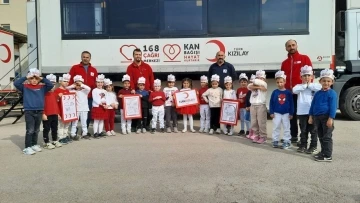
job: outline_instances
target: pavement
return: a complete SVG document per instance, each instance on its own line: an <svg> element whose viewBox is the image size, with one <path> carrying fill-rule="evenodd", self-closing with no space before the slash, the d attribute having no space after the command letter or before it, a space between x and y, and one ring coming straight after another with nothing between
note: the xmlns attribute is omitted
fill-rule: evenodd
<svg viewBox="0 0 360 203"><path fill-rule="evenodd" d="M248 140L237 136L211 135L196 133L168 133L119 135L97 140L83 140L52 150L46 150L31 156L22 154L24 143L25 126L23 118L16 124L12 125L13 118L6 118L0 124L0 202L139 202L227 202L231 203L274 202L332 202L343 203L360 202L360 175L359 171L360 143L358 122L344 120L340 117L335 122L333 163L316 163L310 155L297 153L295 147L288 150L275 149L271 148L271 120L267 122L268 142L262 145L252 143ZM42 133L40 132L38 143L42 143ZM199 121L195 120L195 125L198 130ZM119 132L119 124L116 124L116 131Z"/></svg>

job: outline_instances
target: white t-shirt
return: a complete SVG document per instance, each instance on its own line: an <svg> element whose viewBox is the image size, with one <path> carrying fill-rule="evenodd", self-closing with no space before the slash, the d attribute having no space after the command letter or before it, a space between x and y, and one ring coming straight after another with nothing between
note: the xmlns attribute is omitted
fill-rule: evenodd
<svg viewBox="0 0 360 203"><path fill-rule="evenodd" d="M69 89L71 93L72 92L76 93L76 98L77 110L78 112L83 111L89 111L88 102L88 95L91 90L92 89L88 86L84 84L81 85L82 89L80 90L76 90L74 85L68 86L67 89Z"/></svg>
<svg viewBox="0 0 360 203"><path fill-rule="evenodd" d="M95 88L92 92L92 96L93 100L92 105L94 107L98 107L103 104L106 104L106 97L107 91L103 89Z"/></svg>
<svg viewBox="0 0 360 203"><path fill-rule="evenodd" d="M106 97L106 105L110 106L107 108L109 109L113 109L113 107L111 107L111 104L118 104L118 102L116 94L113 92L107 92Z"/></svg>
<svg viewBox="0 0 360 203"><path fill-rule="evenodd" d="M230 89L232 90L227 90L225 89L223 94L223 98L226 99L232 99L236 100L237 98L236 99L236 94L235 90Z"/></svg>
<svg viewBox="0 0 360 203"><path fill-rule="evenodd" d="M252 92L251 91L250 103L253 105L257 105L266 104L266 101L267 91L262 91L258 89L256 90L251 90ZM255 79L253 84L249 84L248 87L254 84L254 85L261 86L265 87L267 90L267 83L264 81L259 79Z"/></svg>
<svg viewBox="0 0 360 203"><path fill-rule="evenodd" d="M316 92L320 90L321 90L322 86L318 83L310 83L309 85L305 84L299 84L294 87L293 88L293 93L298 95L297 104L297 115L308 115L313 97L315 93Z"/></svg>
<svg viewBox="0 0 360 203"><path fill-rule="evenodd" d="M168 88L170 87L166 87L162 89L164 90L163 91L165 94L166 101L165 102L165 106L174 106L173 95L174 92L178 91L178 88L176 87Z"/></svg>

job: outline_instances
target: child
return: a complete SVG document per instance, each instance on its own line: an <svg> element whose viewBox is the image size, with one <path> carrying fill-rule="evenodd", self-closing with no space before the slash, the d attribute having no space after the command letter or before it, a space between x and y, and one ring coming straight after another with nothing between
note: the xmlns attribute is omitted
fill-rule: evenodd
<svg viewBox="0 0 360 203"><path fill-rule="evenodd" d="M145 90L145 84L146 80L144 77L140 77L137 82L138 90L136 90L136 94L139 94L141 98L142 118L137 120L137 129L136 133L138 134L142 132L142 133L146 133L147 131L146 129L148 116L149 112L149 91Z"/></svg>
<svg viewBox="0 0 360 203"><path fill-rule="evenodd" d="M291 143L290 138L291 140L290 127L290 120L292 119L294 111L294 106L292 92L289 90L285 89L286 76L284 71L279 71L275 73L275 78L277 85L278 89L274 90L271 96L269 107L270 107L270 117L273 118L273 133L272 131L273 147L278 149L280 130L281 132L281 124L283 125L283 129L284 133L283 140L282 149L288 149L291 147Z"/></svg>
<svg viewBox="0 0 360 203"><path fill-rule="evenodd" d="M249 134L250 124L247 120L245 120L247 110L246 109L246 96L248 92L249 92L247 87L248 83L248 78L245 73L241 73L239 76L239 80L240 86L237 90L237 95L239 102L239 115L241 123L240 130L238 134L240 136L244 136ZM245 124L246 126L246 133L245 130Z"/></svg>
<svg viewBox="0 0 360 203"><path fill-rule="evenodd" d="M71 75L67 74L63 74L63 77L61 77L61 80L59 79L60 86L56 89L54 91L57 96L58 94L58 103L60 115L60 117L62 116L61 99L63 95L64 94L69 93L71 92L67 89L70 79L71 79ZM72 142L72 141L69 136L69 127L71 123L72 122L66 122L60 121L59 124L58 128L58 132L59 142L62 144L67 144Z"/></svg>
<svg viewBox="0 0 360 203"><path fill-rule="evenodd" d="M102 132L104 125L104 121L107 117L107 113L106 109L109 107L106 104L106 96L107 92L103 89L105 76L101 74L97 76L96 81L96 86L97 86L92 92L92 97L93 99L91 113L92 119L94 119L93 127L94 133L93 137L97 139L101 138L106 136L107 135L102 133Z"/></svg>
<svg viewBox="0 0 360 203"><path fill-rule="evenodd" d="M210 129L209 134L213 134L215 130L217 134L221 133L219 120L220 116L220 111L221 103L223 96L223 91L219 86L220 77L216 74L213 74L211 78L211 85L212 87L202 94L203 99L209 104L210 110Z"/></svg>
<svg viewBox="0 0 360 203"><path fill-rule="evenodd" d="M39 145L37 145L38 135L41 121L44 108L44 101L45 93L49 91L53 88L53 85L48 79L40 77L40 72L35 68L29 70L29 72L26 77L22 77L14 82L14 86L23 93L23 102L26 126L25 144L25 148L22 152L27 155L32 155L36 153L42 151Z"/></svg>
<svg viewBox="0 0 360 203"><path fill-rule="evenodd" d="M266 100L267 88L267 83L265 82L266 76L265 71L261 70L260 70L256 72L256 78L255 78L253 83L248 85L248 89L252 91L250 99L251 107L250 106L251 120L251 127L254 133L252 137L251 137L254 143L258 143L261 144L265 142L266 141L267 133L266 129L267 115L267 109L265 104Z"/></svg>
<svg viewBox="0 0 360 203"><path fill-rule="evenodd" d="M321 89L321 85L318 83L311 83L313 72L312 67L306 65L301 68L301 74L302 84L296 85L293 89L293 94L298 94L297 105L298 106L297 111L297 116L299 119L299 124L301 132L300 137L301 139L299 148L296 150L301 153L307 152L305 153L309 154L317 154L317 134L315 129L313 125L308 123L309 117L309 112L312 100L315 93ZM311 140L310 145L308 149L307 148L308 134L311 133Z"/></svg>
<svg viewBox="0 0 360 203"><path fill-rule="evenodd" d="M130 88L130 76L126 74L127 75L124 75L122 79L123 85L123 87L120 91L119 89L118 96L119 106L121 117L121 124L122 134L131 134L131 124L132 120L130 119L125 119L125 117L123 107L123 97L126 95L130 95L132 90Z"/></svg>
<svg viewBox="0 0 360 203"><path fill-rule="evenodd" d="M45 143L44 146L45 149L53 149L56 147L60 147L63 145L57 141L58 139L57 132L58 128L58 124L59 110L58 105L53 105L57 103L57 96L54 92L54 90L56 83L56 76L52 74L46 76L46 80L47 78L54 86L50 91L45 94L45 96L44 111L42 116L43 128L43 138ZM53 140L52 144L49 139L49 134L51 128L52 142Z"/></svg>
<svg viewBox="0 0 360 203"><path fill-rule="evenodd" d="M246 108L245 121L249 123L250 125L251 121L250 105L251 106L250 100L252 91L248 91L246 95ZM254 137L253 134L253 130L250 128L249 127L249 132L246 136L247 139L250 139ZM250 83L248 84L252 84L255 79L255 75L252 74L249 81Z"/></svg>
<svg viewBox="0 0 360 203"><path fill-rule="evenodd" d="M337 95L335 91L331 87L334 81L333 70L326 69L321 71L320 76L320 81L322 88L320 91L316 92L312 101L309 113L309 124L314 124L314 126L317 131L319 139L321 146L321 152L315 155L315 160L321 162L332 162L332 152L333 146L332 133L334 129L334 123L333 119L335 118L337 109Z"/></svg>
<svg viewBox="0 0 360 203"><path fill-rule="evenodd" d="M224 78L225 88L223 95L223 99L227 99L236 100L236 94L235 90L232 89L232 78L229 76L227 76ZM227 125L223 125L223 131L225 135L233 136L233 132L234 126L231 126L228 132L228 127Z"/></svg>
<svg viewBox="0 0 360 203"><path fill-rule="evenodd" d="M114 131L115 114L115 110L118 108L118 104L117 97L113 90L112 81L109 79L105 79L104 82L107 93L106 96L106 104L108 108L107 109L107 117L104 121L106 133L107 136L115 136L116 134Z"/></svg>
<svg viewBox="0 0 360 203"><path fill-rule="evenodd" d="M174 92L178 91L178 87L174 87L175 83L175 76L171 74L167 76L167 84L168 86L163 89L166 98L165 105L165 113L166 123L167 133L171 133L172 131L170 122L172 119L172 122L173 132L176 133L178 132L177 125L177 116L176 109L174 104L173 97Z"/></svg>
<svg viewBox="0 0 360 203"><path fill-rule="evenodd" d="M78 120L76 120L71 123L71 136L73 139L78 141L80 137L78 136L77 135L77 126L79 118L80 119L82 131L82 139L90 139L90 136L87 135L88 132L87 127L87 118L89 110L88 103L88 95L91 90L91 89L88 85L83 84L84 80L81 75L76 75L73 79L74 83L67 88L71 92L75 92L76 94L76 100L77 112Z"/></svg>
<svg viewBox="0 0 360 203"><path fill-rule="evenodd" d="M195 132L196 132L193 127L193 115L197 113L197 105L193 105L189 106L183 107L177 109L178 112L183 115L183 120L184 128L182 131L183 133L187 132L187 118L189 118L190 131L194 133ZM187 91L192 90L192 80L188 78L184 78L182 81L182 89L179 91Z"/></svg>
<svg viewBox="0 0 360 203"><path fill-rule="evenodd" d="M208 80L207 76L204 75L200 77L201 87L201 88L199 91L200 110L200 128L199 132L202 133L207 133L209 132L210 124L210 110L209 105L204 99L202 96L204 92L206 92L208 89Z"/></svg>
<svg viewBox="0 0 360 203"><path fill-rule="evenodd" d="M160 126L160 132L163 133L165 132L164 125L164 106L166 99L165 94L162 90L161 92L161 81L158 79L157 78L154 82L154 90L156 91L151 92L149 98L149 102L152 103L152 116L153 114L152 122L152 126L151 133L154 134L158 120L159 120Z"/></svg>

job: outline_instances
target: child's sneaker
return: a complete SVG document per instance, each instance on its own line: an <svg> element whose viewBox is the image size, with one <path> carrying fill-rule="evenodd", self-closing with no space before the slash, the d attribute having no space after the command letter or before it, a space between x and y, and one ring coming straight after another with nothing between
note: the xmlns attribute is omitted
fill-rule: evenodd
<svg viewBox="0 0 360 203"><path fill-rule="evenodd" d="M179 132L177 127L174 127L174 133L178 133Z"/></svg>
<svg viewBox="0 0 360 203"><path fill-rule="evenodd" d="M197 132L195 131L197 130L191 129L189 130L193 133Z"/></svg>
<svg viewBox="0 0 360 203"><path fill-rule="evenodd" d="M252 138L253 142L253 143L257 143L257 142L260 138L260 136L254 136L253 140Z"/></svg>
<svg viewBox="0 0 360 203"><path fill-rule="evenodd" d="M241 136L245 135L245 131L243 130L239 130L241 131L237 134L240 136Z"/></svg>
<svg viewBox="0 0 360 203"><path fill-rule="evenodd" d="M245 135L247 135L245 136L249 135L249 131L246 131Z"/></svg>
<svg viewBox="0 0 360 203"><path fill-rule="evenodd" d="M204 131L203 127L202 129L201 127L198 132L201 133L205 132Z"/></svg>
<svg viewBox="0 0 360 203"><path fill-rule="evenodd" d="M78 135L77 135L71 139L75 140L73 141L79 141L80 140L80 136Z"/></svg>
<svg viewBox="0 0 360 203"><path fill-rule="evenodd" d="M71 138L68 136L65 138L63 139L65 139L69 142L67 143L72 143L73 142Z"/></svg>
<svg viewBox="0 0 360 203"><path fill-rule="evenodd" d="M87 135L84 135L80 138L82 139L91 140L91 137Z"/></svg>
<svg viewBox="0 0 360 203"><path fill-rule="evenodd" d="M247 136L246 134L246 138L249 139L252 137L248 134Z"/></svg>
<svg viewBox="0 0 360 203"><path fill-rule="evenodd" d="M209 133L210 135L214 134L214 130L212 129L210 129Z"/></svg>
<svg viewBox="0 0 360 203"><path fill-rule="evenodd" d="M62 147L62 144L60 142L56 141L55 140L52 144L57 148Z"/></svg>
<svg viewBox="0 0 360 203"><path fill-rule="evenodd" d="M107 136L105 132L101 132L99 135L100 138L106 138L106 136Z"/></svg>
<svg viewBox="0 0 360 203"><path fill-rule="evenodd" d="M228 134L228 130L225 128L222 130L224 135L227 135Z"/></svg>
<svg viewBox="0 0 360 203"><path fill-rule="evenodd" d="M127 130L127 134L131 134L133 132L136 132L136 129L133 131L132 128Z"/></svg>
<svg viewBox="0 0 360 203"><path fill-rule="evenodd" d="M291 146L290 142L286 142L284 141L281 147L281 149L287 149L291 148Z"/></svg>
<svg viewBox="0 0 360 203"><path fill-rule="evenodd" d="M304 153L306 151L306 147L300 146L297 150L297 152L302 153Z"/></svg>
<svg viewBox="0 0 360 203"><path fill-rule="evenodd" d="M219 127L216 131L217 134L221 134L221 131Z"/></svg>
<svg viewBox="0 0 360 203"><path fill-rule="evenodd" d="M27 155L32 155L37 153L30 147L27 148L26 147L23 151L24 154Z"/></svg>
<svg viewBox="0 0 360 203"><path fill-rule="evenodd" d="M227 135L229 136L233 136L233 132L230 131Z"/></svg>
<svg viewBox="0 0 360 203"><path fill-rule="evenodd" d="M209 133L209 129L205 128L203 132L205 133Z"/></svg>
<svg viewBox="0 0 360 203"><path fill-rule="evenodd" d="M258 144L262 144L266 142L266 138L262 137L260 137L257 142Z"/></svg>
<svg viewBox="0 0 360 203"><path fill-rule="evenodd" d="M277 141L273 141L272 145L273 143L273 148L278 148L279 146L279 142Z"/></svg>
<svg viewBox="0 0 360 203"><path fill-rule="evenodd" d="M110 133L114 136L116 136L116 132L113 130L111 130Z"/></svg>
<svg viewBox="0 0 360 203"><path fill-rule="evenodd" d="M42 150L39 145L35 145L30 148L36 152L41 152Z"/></svg>
<svg viewBox="0 0 360 203"><path fill-rule="evenodd" d="M253 140L258 136L254 135L250 135L250 138L248 139Z"/></svg>
<svg viewBox="0 0 360 203"><path fill-rule="evenodd" d="M315 157L315 161L322 162L332 162L332 157L326 157L322 155L318 156L316 159Z"/></svg>
<svg viewBox="0 0 360 203"><path fill-rule="evenodd" d="M146 128L142 128L142 133L146 133L147 132Z"/></svg>
<svg viewBox="0 0 360 203"><path fill-rule="evenodd" d="M136 134L140 134L141 133L141 129L139 127L136 132Z"/></svg>
<svg viewBox="0 0 360 203"><path fill-rule="evenodd" d="M68 143L67 139L63 138L58 141L63 145L69 144Z"/></svg>
<svg viewBox="0 0 360 203"><path fill-rule="evenodd" d="M45 149L54 149L55 147L53 144L49 143L45 143L44 148Z"/></svg>
<svg viewBox="0 0 360 203"><path fill-rule="evenodd" d="M100 139L100 137L98 133L94 133L93 137L96 139Z"/></svg>
<svg viewBox="0 0 360 203"><path fill-rule="evenodd" d="M317 154L318 152L316 147L314 147L310 146L306 151L307 154Z"/></svg>
<svg viewBox="0 0 360 203"><path fill-rule="evenodd" d="M127 134L126 130L122 130L122 134L125 135Z"/></svg>
<svg viewBox="0 0 360 203"><path fill-rule="evenodd" d="M108 136L112 136L112 133L109 131L107 131L106 134Z"/></svg>
<svg viewBox="0 0 360 203"><path fill-rule="evenodd" d="M172 132L170 127L168 127L166 131L168 132L166 133L171 133Z"/></svg>
<svg viewBox="0 0 360 203"><path fill-rule="evenodd" d="M185 127L182 131L182 133L188 132L187 131L187 129Z"/></svg>
<svg viewBox="0 0 360 203"><path fill-rule="evenodd" d="M152 128L151 130L151 134L154 134L155 132L155 128Z"/></svg>
<svg viewBox="0 0 360 203"><path fill-rule="evenodd" d="M165 129L163 128L161 128L160 131L161 133L165 133Z"/></svg>

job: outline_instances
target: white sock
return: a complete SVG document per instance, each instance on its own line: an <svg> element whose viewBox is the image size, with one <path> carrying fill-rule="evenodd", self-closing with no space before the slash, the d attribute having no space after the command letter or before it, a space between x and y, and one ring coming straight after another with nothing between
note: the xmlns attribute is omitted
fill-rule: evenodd
<svg viewBox="0 0 360 203"><path fill-rule="evenodd" d="M184 130L187 130L187 114L184 114L183 116Z"/></svg>
<svg viewBox="0 0 360 203"><path fill-rule="evenodd" d="M99 120L94 120L93 126L94 134L97 133L99 126Z"/></svg>
<svg viewBox="0 0 360 203"><path fill-rule="evenodd" d="M193 127L193 115L188 114L190 115L188 115L189 118L190 130L194 130Z"/></svg>
<svg viewBox="0 0 360 203"><path fill-rule="evenodd" d="M99 120L99 124L98 131L99 135L102 131L104 126L104 120Z"/></svg>

